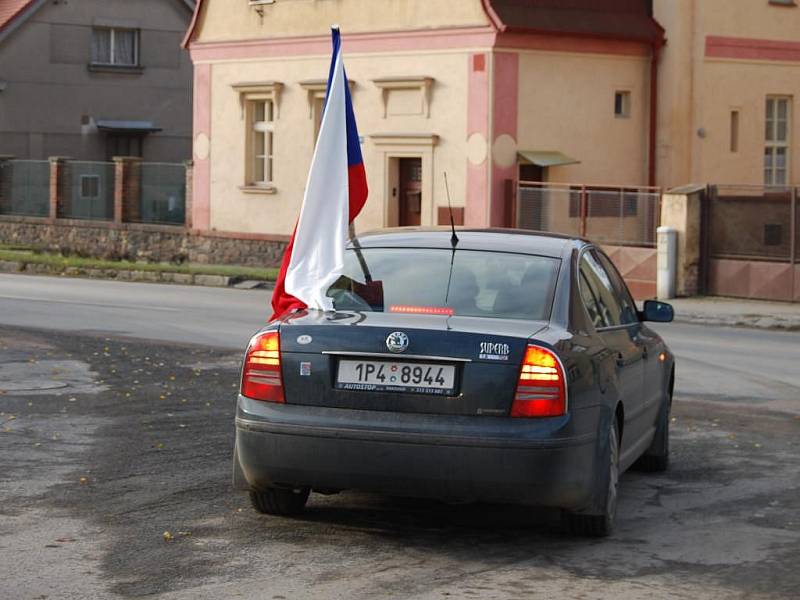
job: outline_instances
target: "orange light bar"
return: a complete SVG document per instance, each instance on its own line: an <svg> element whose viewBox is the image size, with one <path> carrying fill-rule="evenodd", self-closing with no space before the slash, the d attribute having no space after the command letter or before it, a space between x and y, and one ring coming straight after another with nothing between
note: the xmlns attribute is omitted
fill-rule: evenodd
<svg viewBox="0 0 800 600"><path fill-rule="evenodd" d="M391 305L389 308L389 312L393 313L412 314L428 314L435 315L454 316L454 310L449 307L430 307L420 306L398 305Z"/></svg>

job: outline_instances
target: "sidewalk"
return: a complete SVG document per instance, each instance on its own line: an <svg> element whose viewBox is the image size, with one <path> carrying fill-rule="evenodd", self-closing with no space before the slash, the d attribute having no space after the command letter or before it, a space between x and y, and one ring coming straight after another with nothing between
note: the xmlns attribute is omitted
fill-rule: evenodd
<svg viewBox="0 0 800 600"><path fill-rule="evenodd" d="M713 325L732 326L793 331L800 331L800 303L793 303L717 297L694 297L692 298L676 298L668 301L675 308L675 321L680 322Z"/></svg>

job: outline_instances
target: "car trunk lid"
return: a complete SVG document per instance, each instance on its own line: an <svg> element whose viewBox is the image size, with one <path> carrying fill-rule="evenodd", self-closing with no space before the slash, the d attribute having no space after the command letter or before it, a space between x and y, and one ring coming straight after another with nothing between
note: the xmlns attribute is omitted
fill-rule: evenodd
<svg viewBox="0 0 800 600"><path fill-rule="evenodd" d="M528 339L546 326L545 322L438 315L412 315L371 312L345 312L325 313L303 310L281 323L281 362L287 403L352 409L466 415L505 415L509 412ZM353 386L345 390L339 376L351 378L361 364L361 369L381 369L386 378L377 385ZM397 331L407 337L407 347L401 352L391 352L387 346L387 338ZM389 384L387 377L397 375L396 382ZM405 384L399 378L405 374L411 375ZM436 376L441 378L442 385L436 388ZM448 378L452 374L452 386Z"/></svg>

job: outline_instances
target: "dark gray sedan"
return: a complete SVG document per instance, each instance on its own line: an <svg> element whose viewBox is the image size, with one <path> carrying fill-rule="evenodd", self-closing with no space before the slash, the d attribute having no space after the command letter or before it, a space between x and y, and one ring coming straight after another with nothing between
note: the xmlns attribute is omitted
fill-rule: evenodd
<svg viewBox="0 0 800 600"><path fill-rule="evenodd" d="M248 490L257 511L285 515L300 513L311 491L331 494L347 488L455 501L511 502L562 508L566 527L577 533L607 536L614 524L619 474L635 463L649 471L667 469L674 359L663 340L643 322L672 320L671 306L648 300L639 312L624 282L604 251L585 240L509 230L459 230L455 239L449 230L396 229L362 236L348 248L344 275L329 290L336 312L297 311L274 321L252 338L245 355L237 411L233 478L235 487Z"/></svg>

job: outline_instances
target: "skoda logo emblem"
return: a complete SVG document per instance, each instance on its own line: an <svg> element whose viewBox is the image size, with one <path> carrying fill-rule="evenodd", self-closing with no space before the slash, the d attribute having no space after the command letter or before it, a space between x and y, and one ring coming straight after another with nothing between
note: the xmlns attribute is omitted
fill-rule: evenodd
<svg viewBox="0 0 800 600"><path fill-rule="evenodd" d="M407 349L409 342L408 336L402 332L397 331L389 334L386 340L386 345L389 350L394 353L399 353L404 351Z"/></svg>

